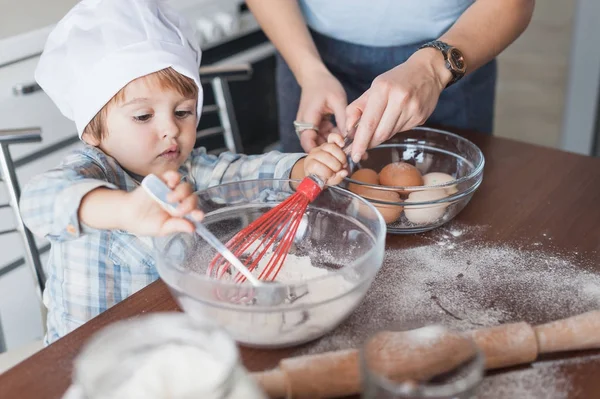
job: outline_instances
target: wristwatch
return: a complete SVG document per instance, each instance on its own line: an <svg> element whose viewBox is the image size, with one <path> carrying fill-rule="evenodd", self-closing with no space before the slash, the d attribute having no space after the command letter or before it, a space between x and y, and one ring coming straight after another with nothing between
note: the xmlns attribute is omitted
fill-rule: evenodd
<svg viewBox="0 0 600 399"><path fill-rule="evenodd" d="M427 48L434 48L440 51L444 56L446 68L451 72L453 77L446 87L450 86L459 80L465 75L466 69L466 63L463 54L459 49L439 40L435 40L424 44L418 48L420 49Z"/></svg>

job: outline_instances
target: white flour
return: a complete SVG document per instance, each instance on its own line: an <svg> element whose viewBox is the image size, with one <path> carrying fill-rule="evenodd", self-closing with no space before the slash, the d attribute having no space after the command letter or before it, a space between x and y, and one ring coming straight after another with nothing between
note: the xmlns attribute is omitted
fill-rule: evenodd
<svg viewBox="0 0 600 399"><path fill-rule="evenodd" d="M238 366L230 372L227 366L220 360L213 358L205 352L193 346L185 345L169 344L162 347L156 348L147 353L136 355L135 360L137 362L134 374L115 389L111 390L106 386L104 392L91 397L86 396L83 389L78 385L72 385L64 395L63 399L194 399L201 397L205 399L266 399L266 395L258 386L243 367ZM131 357L123 360L125 363L134 361ZM228 395L223 394L230 390Z"/></svg>
<svg viewBox="0 0 600 399"><path fill-rule="evenodd" d="M298 296L291 305L284 305L276 310L258 311L250 307L244 311L210 307L202 309L208 316L227 328L236 340L246 345L267 347L292 345L305 342L322 336L336 326L356 305L359 301L360 292L355 290L352 294L344 295L356 285L345 275L314 266L308 256L299 256L289 254L275 281L285 283L297 283L317 277L331 275L330 277L310 282L308 286L308 292L302 291L295 292ZM269 255L259 262L257 273L268 263ZM335 297L342 297L332 301Z"/></svg>
<svg viewBox="0 0 600 399"><path fill-rule="evenodd" d="M230 371L224 363L194 346L170 344L153 350L143 357L138 359L140 365L132 376L107 396L113 399L191 399L200 397L208 399L212 398L217 399L226 397L230 399L261 399L266 398L257 388L242 369L237 369L229 376ZM222 396L228 385L235 389L229 396Z"/></svg>
<svg viewBox="0 0 600 399"><path fill-rule="evenodd" d="M295 282L300 282L329 274L331 272L326 269L313 266L309 257L307 256L300 257L293 254L288 254L285 263L277 275L276 281L284 283ZM344 288L336 284L330 284L330 288L335 291ZM259 264L259 268L262 268L269 260L268 258L262 260ZM314 292L315 296L329 295L328 292Z"/></svg>
<svg viewBox="0 0 600 399"><path fill-rule="evenodd" d="M532 245L527 248L506 244L487 244L476 239L486 226L466 227L454 224L426 235L430 244L408 249L387 249L384 264L360 307L336 330L318 341L300 349L297 354L313 353L360 346L366 337L376 331L396 326L403 329L438 323L458 330L462 330L524 320L536 324L566 317L600 308L600 275L589 270L597 263L597 254L568 254L543 249L551 239L543 236L544 247ZM532 320L531 313L536 313L538 319ZM500 297L504 298L502 302L496 300Z"/></svg>
<svg viewBox="0 0 600 399"><path fill-rule="evenodd" d="M133 398L137 397L150 399L177 398L185 398L190 397L194 394L203 394L209 397L212 390L227 377L228 371L224 364L212 358L205 352L195 347L171 344L155 349L144 358L136 372L117 390L111 393L111 397L118 399Z"/></svg>
<svg viewBox="0 0 600 399"><path fill-rule="evenodd" d="M596 355L583 358L574 358L562 360L537 362L532 364L531 368L524 370L514 371L490 376L484 379L479 391L486 393L479 396L482 398L489 399L511 399L515 398L544 399L550 398L555 399L565 399L576 396L577 388L571 385L570 380L564 375L562 367L566 365L575 366L583 366L587 364L600 362L600 355Z"/></svg>
<svg viewBox="0 0 600 399"><path fill-rule="evenodd" d="M511 399L516 398L539 399L568 399L571 388L569 381L563 376L559 368L554 366L547 366L543 368L531 369L510 372L496 375L485 378L479 388L479 392L486 393L478 395L480 398L491 399Z"/></svg>

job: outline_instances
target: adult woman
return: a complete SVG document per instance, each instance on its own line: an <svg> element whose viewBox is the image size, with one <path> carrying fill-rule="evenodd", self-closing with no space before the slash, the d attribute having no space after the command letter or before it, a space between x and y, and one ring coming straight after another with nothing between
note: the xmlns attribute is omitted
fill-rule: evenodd
<svg viewBox="0 0 600 399"><path fill-rule="evenodd" d="M278 61L278 85L281 140L285 151L297 150L301 142L304 150L309 151L323 141L332 128L324 116L332 113L343 134L359 121L352 152L354 160L359 158L367 148L383 142L397 132L428 122L463 128L468 128L490 133L492 129L496 71L495 57L522 33L530 21L535 0L297 0L247 0L247 4L281 55ZM300 122L296 129L297 139L292 121Z"/></svg>

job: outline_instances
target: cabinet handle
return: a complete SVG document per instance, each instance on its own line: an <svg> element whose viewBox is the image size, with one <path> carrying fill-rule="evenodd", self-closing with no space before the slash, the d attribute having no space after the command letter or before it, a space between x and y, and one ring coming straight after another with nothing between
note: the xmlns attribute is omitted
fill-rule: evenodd
<svg viewBox="0 0 600 399"><path fill-rule="evenodd" d="M31 83L24 83L16 84L13 88L13 94L16 96L21 96L31 94L38 91L40 91L43 89L35 82Z"/></svg>

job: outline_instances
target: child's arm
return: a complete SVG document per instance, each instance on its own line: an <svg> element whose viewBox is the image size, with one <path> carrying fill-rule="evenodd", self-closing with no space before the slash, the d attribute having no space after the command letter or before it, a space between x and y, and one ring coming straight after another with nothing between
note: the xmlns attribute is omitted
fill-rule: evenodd
<svg viewBox="0 0 600 399"><path fill-rule="evenodd" d="M142 235L165 234L171 231L191 231L191 223L184 219L171 217L162 210L156 211L157 206L140 188L128 193L119 189L116 185L110 182L104 167L82 153L78 152L69 156L61 166L34 178L24 188L20 203L20 209L25 224L35 234L56 241L63 241L75 239L86 233L95 229L121 229ZM197 197L188 195L191 189L188 184L184 186L172 200L177 201L187 197L191 197L182 208L189 213L191 204ZM194 217L201 217L196 212Z"/></svg>
<svg viewBox="0 0 600 399"><path fill-rule="evenodd" d="M254 155L250 156L228 152L220 154L219 156L207 155L204 148L194 150L190 158L191 163L189 172L197 184L197 189L203 189L210 186L214 186L225 183L246 180L269 179L280 178L285 179L290 178L291 170L298 160L306 156L306 154L286 154L275 151L260 155Z"/></svg>
<svg viewBox="0 0 600 399"><path fill-rule="evenodd" d="M24 222L34 234L55 240L67 240L74 239L85 233L86 226L79 225L78 211L81 200L86 194L100 187L108 189L117 189L116 185L110 183L103 168L81 152L77 152L68 156L59 167L37 176L27 183L23 190L20 202L20 210Z"/></svg>
<svg viewBox="0 0 600 399"><path fill-rule="evenodd" d="M181 202L177 209L177 215L171 215L163 209L140 187L131 192L101 188L97 188L84 196L79 207L79 222L96 229L113 230L124 230L135 234L149 236L164 235L179 231L186 232L194 232L194 225L180 216L190 213L199 221L203 218L202 212L196 209L198 200L190 184L181 182L181 176L175 172L167 172L161 177L174 192L169 195L169 202Z"/></svg>
<svg viewBox="0 0 600 399"><path fill-rule="evenodd" d="M271 179L302 179L305 175L304 166L305 158L310 160L313 154L304 154L298 153L286 154L275 151L260 155L249 156L227 152L217 156L207 155L204 149L197 149L191 156L190 174L197 183L197 190L225 183L246 180ZM336 135L331 139L340 145L341 136ZM313 151L322 151L319 147Z"/></svg>

